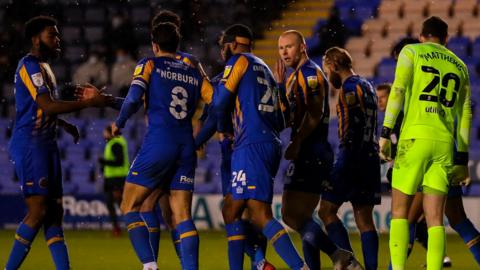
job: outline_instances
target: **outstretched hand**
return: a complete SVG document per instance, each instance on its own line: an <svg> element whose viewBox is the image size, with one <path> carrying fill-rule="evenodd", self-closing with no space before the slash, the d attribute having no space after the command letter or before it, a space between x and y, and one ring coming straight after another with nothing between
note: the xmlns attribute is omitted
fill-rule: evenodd
<svg viewBox="0 0 480 270"><path fill-rule="evenodd" d="M285 77L286 69L285 64L282 59L278 58L276 62L273 70L273 74L276 81L276 82L280 84L285 82Z"/></svg>
<svg viewBox="0 0 480 270"><path fill-rule="evenodd" d="M111 126L112 134L113 136L117 136L121 135L121 131L120 128L118 128L115 122L112 122Z"/></svg>

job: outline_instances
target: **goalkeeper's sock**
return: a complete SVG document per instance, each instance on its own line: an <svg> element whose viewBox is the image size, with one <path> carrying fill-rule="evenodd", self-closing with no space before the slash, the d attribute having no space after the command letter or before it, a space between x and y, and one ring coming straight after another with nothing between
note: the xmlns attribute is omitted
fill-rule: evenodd
<svg viewBox="0 0 480 270"><path fill-rule="evenodd" d="M435 270L443 268L443 261L445 254L445 245L446 239L444 226L433 226L428 229L428 238L427 261L427 270Z"/></svg>
<svg viewBox="0 0 480 270"><path fill-rule="evenodd" d="M392 219L391 221L390 234L390 238L389 243L391 259L392 267L393 270L404 270L406 261L408 245L409 233L408 223L407 219Z"/></svg>

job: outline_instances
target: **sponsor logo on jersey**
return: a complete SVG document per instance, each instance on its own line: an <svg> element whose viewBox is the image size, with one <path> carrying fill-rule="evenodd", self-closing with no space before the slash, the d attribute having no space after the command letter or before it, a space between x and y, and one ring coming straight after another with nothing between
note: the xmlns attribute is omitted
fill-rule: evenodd
<svg viewBox="0 0 480 270"><path fill-rule="evenodd" d="M43 75L39 72L34 74L31 77L34 85L38 87L42 86L44 84Z"/></svg>
<svg viewBox="0 0 480 270"><path fill-rule="evenodd" d="M356 93L350 92L345 95L347 105L352 105L356 103L356 99L355 94Z"/></svg>

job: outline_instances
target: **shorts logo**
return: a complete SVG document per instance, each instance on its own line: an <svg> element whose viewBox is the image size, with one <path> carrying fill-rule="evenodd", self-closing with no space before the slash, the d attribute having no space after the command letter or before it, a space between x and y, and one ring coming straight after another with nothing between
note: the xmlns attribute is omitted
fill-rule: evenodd
<svg viewBox="0 0 480 270"><path fill-rule="evenodd" d="M31 74L32 81L35 86L40 87L44 84L43 75L39 72L37 73L36 73L32 75Z"/></svg>
<svg viewBox="0 0 480 270"><path fill-rule="evenodd" d="M227 76L230 74L232 67L233 66L230 65L226 66L223 74L223 78L229 77Z"/></svg>
<svg viewBox="0 0 480 270"><path fill-rule="evenodd" d="M46 177L41 177L43 178L40 178L39 182L39 186L42 188L47 188L48 184L48 181Z"/></svg>
<svg viewBox="0 0 480 270"><path fill-rule="evenodd" d="M308 77L307 78L307 82L309 87L313 89L316 89L318 85L318 80L317 76L310 76Z"/></svg>
<svg viewBox="0 0 480 270"><path fill-rule="evenodd" d="M288 167L286 175L289 177L293 176L293 175L295 171L295 164L293 163L291 163Z"/></svg>
<svg viewBox="0 0 480 270"><path fill-rule="evenodd" d="M180 178L180 182L182 183L189 184L193 184L194 181L193 178L190 178L186 176L181 176Z"/></svg>
<svg viewBox="0 0 480 270"><path fill-rule="evenodd" d="M141 74L143 68L143 64L139 64L141 65L137 65L134 72L134 76L137 76Z"/></svg>
<svg viewBox="0 0 480 270"><path fill-rule="evenodd" d="M239 186L239 187L236 188L236 193L239 194L243 194L243 188Z"/></svg>

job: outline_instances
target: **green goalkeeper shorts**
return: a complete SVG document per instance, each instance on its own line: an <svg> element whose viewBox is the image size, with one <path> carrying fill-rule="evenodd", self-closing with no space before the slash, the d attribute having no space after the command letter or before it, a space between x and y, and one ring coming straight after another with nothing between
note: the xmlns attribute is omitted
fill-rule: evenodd
<svg viewBox="0 0 480 270"><path fill-rule="evenodd" d="M450 143L446 142L427 139L403 139L398 142L397 154L395 159L392 180L392 187L408 195L414 195L417 191L419 186L426 187L430 190L432 189L441 193L447 194L449 187L449 172L453 166L453 142Z"/></svg>

